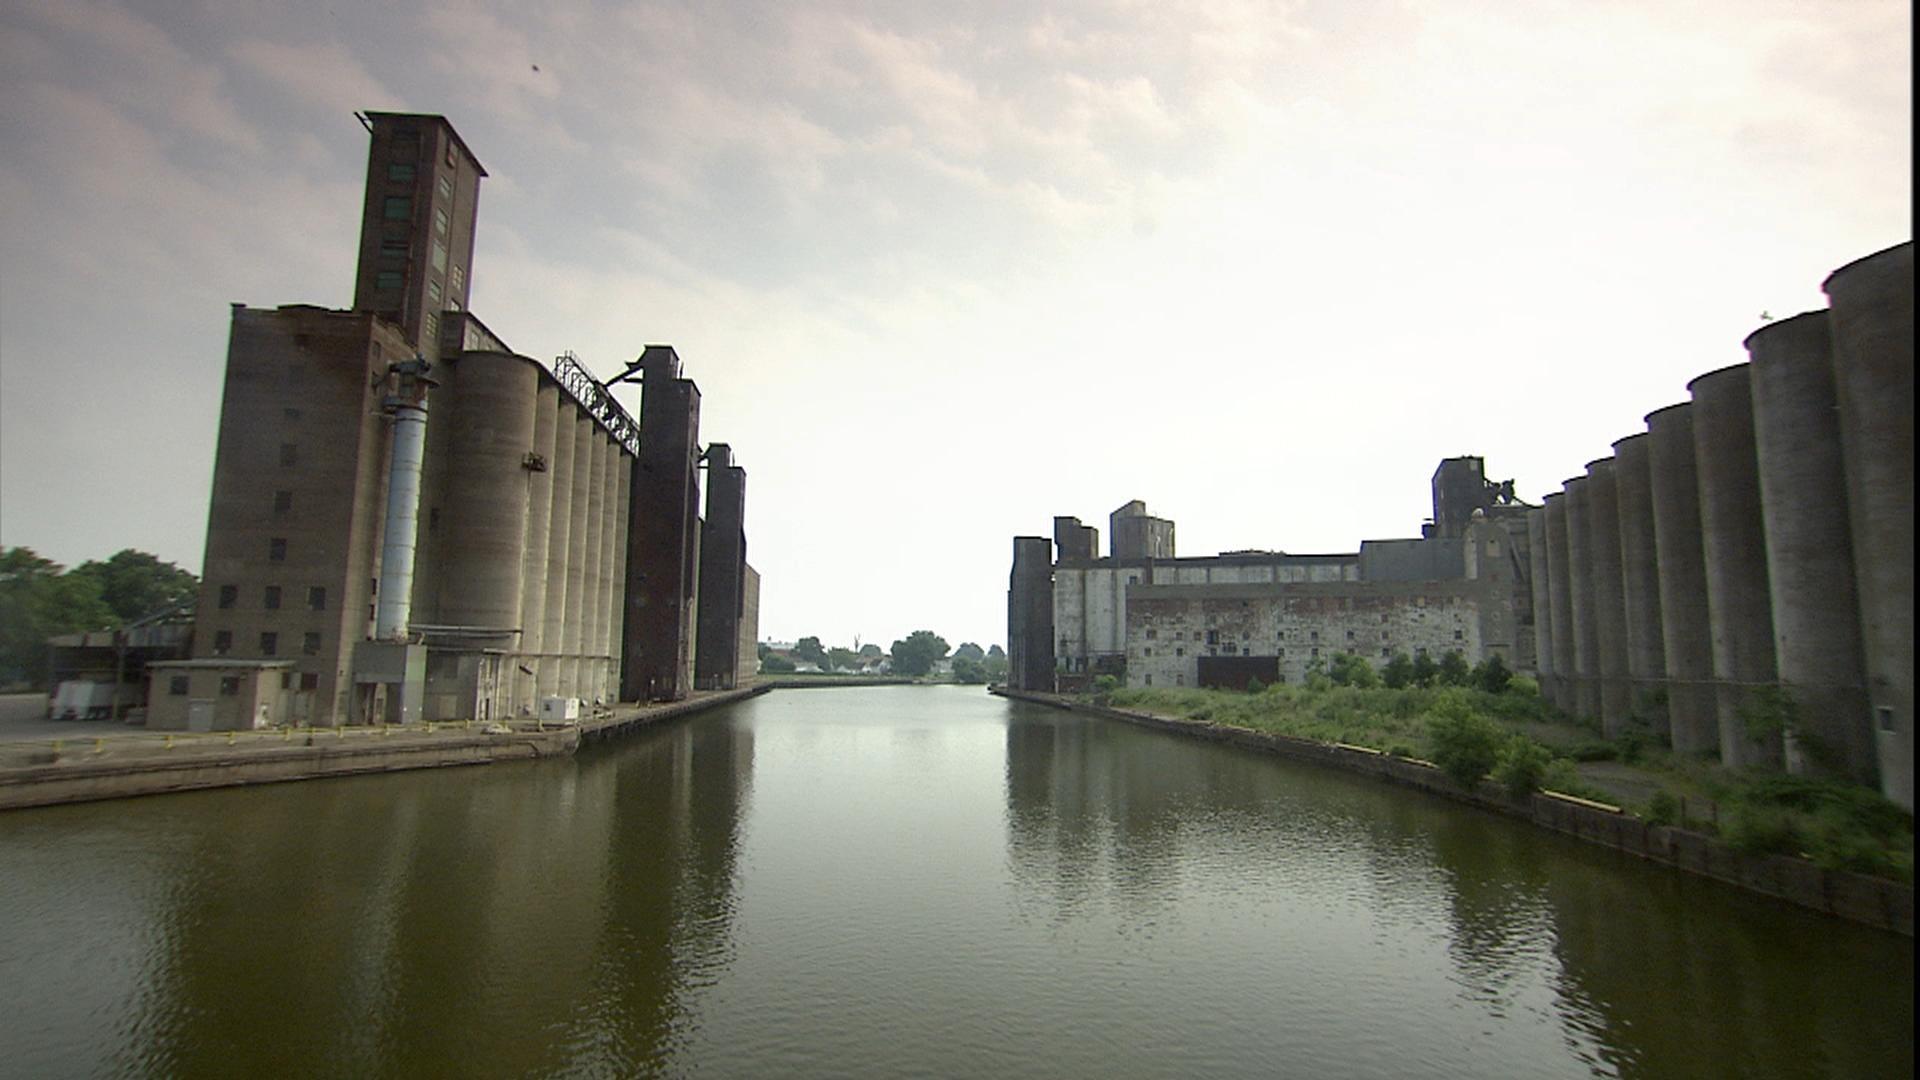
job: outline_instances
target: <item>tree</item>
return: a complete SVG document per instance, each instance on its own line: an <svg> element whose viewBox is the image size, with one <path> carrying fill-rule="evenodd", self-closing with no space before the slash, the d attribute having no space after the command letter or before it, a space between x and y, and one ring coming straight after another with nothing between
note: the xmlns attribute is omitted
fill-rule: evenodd
<svg viewBox="0 0 1920 1080"><path fill-rule="evenodd" d="M1009 663L1004 653L996 647L990 651L983 665L987 680L996 683L1004 683L1008 676L1009 670Z"/></svg>
<svg viewBox="0 0 1920 1080"><path fill-rule="evenodd" d="M760 670L764 673L793 673L796 669L796 665L784 656L777 653L770 652L761 659Z"/></svg>
<svg viewBox="0 0 1920 1080"><path fill-rule="evenodd" d="M871 659L878 658L886 654L879 646L869 643L862 646L858 651L858 655L863 658Z"/></svg>
<svg viewBox="0 0 1920 1080"><path fill-rule="evenodd" d="M828 658L831 670L844 671L854 670L860 655L851 650L840 647L833 647L828 650Z"/></svg>
<svg viewBox="0 0 1920 1080"><path fill-rule="evenodd" d="M1417 654L1412 663L1410 671L1410 675L1413 685L1420 687L1427 687L1432 685L1439 669L1424 651Z"/></svg>
<svg viewBox="0 0 1920 1080"><path fill-rule="evenodd" d="M1349 685L1363 689L1379 686L1379 679L1366 658L1357 655L1341 653L1334 656L1328 667L1328 675L1337 685Z"/></svg>
<svg viewBox="0 0 1920 1080"><path fill-rule="evenodd" d="M823 670L827 670L829 666L829 658L817 635L800 638L793 650L793 654L800 659L814 663Z"/></svg>
<svg viewBox="0 0 1920 1080"><path fill-rule="evenodd" d="M962 659L976 662L984 661L986 655L979 645L972 642L966 642L957 647L952 654L956 663Z"/></svg>
<svg viewBox="0 0 1920 1080"><path fill-rule="evenodd" d="M905 640L896 640L891 647L892 671L896 674L915 676L928 674L936 661L945 657L949 649L948 643L938 635L926 630L913 631Z"/></svg>
<svg viewBox="0 0 1920 1080"><path fill-rule="evenodd" d="M24 547L14 547L0 554L0 685L21 682L43 689L47 680L48 638L62 634L111 628L117 623L113 613L100 596L98 579L93 576L62 572L64 568Z"/></svg>
<svg viewBox="0 0 1920 1080"><path fill-rule="evenodd" d="M1444 685L1463 686L1468 684L1471 674L1470 670L1460 652L1456 650L1447 652L1440 662L1437 673L1439 681Z"/></svg>
<svg viewBox="0 0 1920 1080"><path fill-rule="evenodd" d="M1385 686L1394 689L1402 689L1413 683L1414 664L1404 651L1395 651L1384 666L1381 673Z"/></svg>
<svg viewBox="0 0 1920 1080"><path fill-rule="evenodd" d="M1474 668L1470 677L1471 684L1488 693L1499 693L1504 692L1513 675L1497 652Z"/></svg>
<svg viewBox="0 0 1920 1080"><path fill-rule="evenodd" d="M103 561L88 561L75 568L70 574L92 578L97 584L100 597L123 625L174 608L192 605L197 595L199 582L195 575L171 563L163 562L153 555L132 549L124 549Z"/></svg>
<svg viewBox="0 0 1920 1080"><path fill-rule="evenodd" d="M1494 767L1509 738L1508 733L1495 722L1475 712L1458 696L1460 691L1448 691L1438 696L1427 730L1433 761L1456 782L1470 790Z"/></svg>
<svg viewBox="0 0 1920 1080"><path fill-rule="evenodd" d="M772 651L771 646L765 642L759 642L757 645L757 655L759 659L763 661L769 656Z"/></svg>
<svg viewBox="0 0 1920 1080"><path fill-rule="evenodd" d="M953 673L956 681L965 684L980 684L988 681L983 661L966 658L956 655L953 661Z"/></svg>

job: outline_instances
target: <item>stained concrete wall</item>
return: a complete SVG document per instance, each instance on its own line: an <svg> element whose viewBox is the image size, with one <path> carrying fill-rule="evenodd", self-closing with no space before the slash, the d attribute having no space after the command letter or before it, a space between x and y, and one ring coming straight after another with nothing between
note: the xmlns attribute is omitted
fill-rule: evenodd
<svg viewBox="0 0 1920 1080"><path fill-rule="evenodd" d="M1528 511L1527 522L1533 603L1533 630L1535 641L1535 678L1543 694L1551 698L1555 676L1551 619L1551 596L1546 515L1544 508Z"/></svg>
<svg viewBox="0 0 1920 1080"><path fill-rule="evenodd" d="M1719 753L1719 724L1713 684L1712 654L1692 405L1684 402L1648 414L1648 457L1663 630L1663 657L1666 668L1670 735L1675 752L1693 756Z"/></svg>
<svg viewBox="0 0 1920 1080"><path fill-rule="evenodd" d="M1055 664L1054 652L1052 544L1046 537L1015 537L1008 593L1008 629L1009 685L1017 689L1050 691L1054 687Z"/></svg>
<svg viewBox="0 0 1920 1080"><path fill-rule="evenodd" d="M1550 696L1556 707L1571 713L1575 706L1571 559L1564 492L1547 494L1543 500L1547 539L1549 608L1548 619L1551 634L1555 675Z"/></svg>
<svg viewBox="0 0 1920 1080"><path fill-rule="evenodd" d="M1632 690L1632 711L1662 736L1670 735L1665 679L1664 632L1659 587L1659 568L1652 496L1649 436L1640 433L1613 443L1619 524L1628 674Z"/></svg>
<svg viewBox="0 0 1920 1080"><path fill-rule="evenodd" d="M1631 718L1631 692L1627 667L1627 632L1615 463L1609 458L1588 463L1588 525L1590 529L1588 555L1592 562L1594 616L1600 687L1600 715L1603 733L1612 738L1626 732Z"/></svg>
<svg viewBox="0 0 1920 1080"><path fill-rule="evenodd" d="M1861 640L1827 313L1819 310L1770 324L1747 338L1759 476L1765 527L1776 662L1783 689L1794 701L1795 725L1785 741L1786 760L1791 771L1831 774L1868 784L1877 783L1878 773Z"/></svg>
<svg viewBox="0 0 1920 1080"><path fill-rule="evenodd" d="M1915 352L1913 246L1909 241L1837 269L1823 285L1831 303L1833 357L1856 578L1861 597L1860 616L1882 791L1909 811L1914 807L1913 762L1914 358Z"/></svg>
<svg viewBox="0 0 1920 1080"><path fill-rule="evenodd" d="M1743 364L1708 373L1692 380L1693 416L1716 707L1722 763L1733 767L1778 766L1782 763L1781 735L1755 723L1750 711L1761 706L1754 694L1775 684L1776 672L1764 526L1761 507L1748 366Z"/></svg>
<svg viewBox="0 0 1920 1080"><path fill-rule="evenodd" d="M1591 549L1593 533L1586 477L1574 477L1564 483L1566 511L1573 650L1571 712L1582 718L1599 719L1601 706L1599 644L1599 616L1595 594L1594 557Z"/></svg>

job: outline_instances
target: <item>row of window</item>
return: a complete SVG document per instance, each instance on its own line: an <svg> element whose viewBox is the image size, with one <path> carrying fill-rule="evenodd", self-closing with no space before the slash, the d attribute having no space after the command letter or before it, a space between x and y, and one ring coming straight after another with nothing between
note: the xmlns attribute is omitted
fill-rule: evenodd
<svg viewBox="0 0 1920 1080"><path fill-rule="evenodd" d="M190 678L185 675L174 675L170 677L168 692L170 696L186 696L190 689ZM242 677L235 675L221 676L219 687L219 693L224 696L238 696ZM299 673L299 690L317 690L318 680L318 673ZM282 689L291 689L293 684L293 673L282 673Z"/></svg>
<svg viewBox="0 0 1920 1080"><path fill-rule="evenodd" d="M272 631L260 632L258 640L258 654L264 657L273 657L279 655L279 633ZM232 651L233 635L231 630L219 630L214 633L212 652L216 656L226 656ZM322 633L315 631L303 632L301 652L305 655L312 656L319 655L322 645Z"/></svg>
<svg viewBox="0 0 1920 1080"><path fill-rule="evenodd" d="M309 586L307 590L307 609L314 611L325 611L327 602L327 589L323 586ZM221 585L218 594L218 609L233 610L237 605L239 590L237 585ZM268 610L278 610L282 607L283 589L277 585L268 585L263 588L263 609Z"/></svg>

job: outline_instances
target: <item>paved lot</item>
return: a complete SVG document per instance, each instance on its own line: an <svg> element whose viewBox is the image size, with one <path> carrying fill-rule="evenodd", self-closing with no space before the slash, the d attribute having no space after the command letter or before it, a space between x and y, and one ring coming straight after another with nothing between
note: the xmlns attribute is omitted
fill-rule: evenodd
<svg viewBox="0 0 1920 1080"><path fill-rule="evenodd" d="M46 694L0 694L0 742L43 741L57 739L104 737L142 733L144 729L109 721L53 720L45 718L48 700Z"/></svg>

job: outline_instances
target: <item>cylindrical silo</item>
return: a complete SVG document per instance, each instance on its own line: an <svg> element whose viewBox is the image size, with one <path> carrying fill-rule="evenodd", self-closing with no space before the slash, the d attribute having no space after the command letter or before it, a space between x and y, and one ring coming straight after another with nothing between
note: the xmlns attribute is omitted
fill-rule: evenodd
<svg viewBox="0 0 1920 1080"><path fill-rule="evenodd" d="M1840 434L1845 454L1849 508L1867 678L1883 793L1910 811L1914 806L1913 763L1914 358L1915 354L1913 245L1910 241L1837 269L1823 285L1829 298Z"/></svg>
<svg viewBox="0 0 1920 1080"><path fill-rule="evenodd" d="M586 591L588 522L596 502L592 484L592 438L595 422L582 409L573 412L572 440L574 449L573 492L566 575L567 606L565 623L562 628L563 680L564 696L583 697L582 663L583 624L589 620Z"/></svg>
<svg viewBox="0 0 1920 1080"><path fill-rule="evenodd" d="M1566 497L1573 654L1573 713L1582 719L1598 721L1601 715L1599 652L1599 623L1595 592L1591 515L1587 493L1588 479L1583 476L1570 479L1563 484Z"/></svg>
<svg viewBox="0 0 1920 1080"><path fill-rule="evenodd" d="M537 393L533 451L538 464L528 472L528 517L522 579L520 658L516 666L531 669L536 675L522 680L521 705L530 711L536 711L544 691L540 684L540 658L545 650L546 606L555 473L555 434L558 385L543 377Z"/></svg>
<svg viewBox="0 0 1920 1080"><path fill-rule="evenodd" d="M616 548L622 546L617 540L624 536L617 529L621 448L604 430L600 437L606 457L606 468L603 480L601 551L603 574L602 588L597 595L595 652L598 676L595 692L599 700L610 704L617 700L617 687L612 684L612 597L621 589L624 579L616 576Z"/></svg>
<svg viewBox="0 0 1920 1080"><path fill-rule="evenodd" d="M1660 409L1646 416L1649 467L1662 624L1662 651L1666 671L1670 733L1675 752L1687 755L1718 754L1720 746L1718 716L1713 687L1712 652L1691 403Z"/></svg>
<svg viewBox="0 0 1920 1080"><path fill-rule="evenodd" d="M599 630L603 591L605 585L602 542L605 525L607 456L605 439L597 422L589 425L586 447L590 466L583 579L584 606L579 615L581 668L580 696L590 702L600 702Z"/></svg>
<svg viewBox="0 0 1920 1080"><path fill-rule="evenodd" d="M1600 713L1603 733L1610 738L1626 733L1631 721L1631 685L1628 677L1626 623L1615 466L1611 457L1588 463L1587 508L1590 533L1589 556L1592 562L1593 591L1600 690Z"/></svg>
<svg viewBox="0 0 1920 1080"><path fill-rule="evenodd" d="M445 503L442 509L443 581L436 621L451 625L508 631L520 629L521 574L524 561L528 504L525 459L534 442L539 365L523 357L497 352L465 352L460 355L457 417L450 441ZM512 637L500 642L513 648Z"/></svg>
<svg viewBox="0 0 1920 1080"><path fill-rule="evenodd" d="M1554 673L1552 654L1551 607L1548 563L1546 513L1544 509L1532 509L1526 515L1529 552L1529 574L1533 610L1536 680L1543 694L1551 698Z"/></svg>
<svg viewBox="0 0 1920 1080"><path fill-rule="evenodd" d="M1859 630L1859 602L1855 582L1827 312L1818 310L1769 324L1745 339L1751 359L1751 386L1778 677L1796 715L1785 746L1789 770L1837 775L1871 785L1878 773Z"/></svg>
<svg viewBox="0 0 1920 1080"><path fill-rule="evenodd" d="M618 700L620 663L624 639L623 617L626 610L625 593L627 582L627 537L630 531L632 470L636 460L622 447L617 451L616 507L613 531L614 571L608 593L609 629L608 700Z"/></svg>
<svg viewBox="0 0 1920 1080"><path fill-rule="evenodd" d="M1568 534L1565 493L1555 492L1543 497L1548 553L1549 622L1553 652L1552 660L1555 673L1551 699L1555 706L1566 712L1572 712L1575 704L1572 679L1574 663Z"/></svg>
<svg viewBox="0 0 1920 1080"><path fill-rule="evenodd" d="M1663 630L1650 470L1648 435L1641 433L1614 442L1615 479L1620 527L1620 545L1626 628L1627 669L1632 688L1634 713L1650 723L1658 735L1670 736L1666 698Z"/></svg>
<svg viewBox="0 0 1920 1080"><path fill-rule="evenodd" d="M1781 732L1760 691L1777 685L1765 538L1755 445L1749 366L1742 364L1707 373L1691 381L1695 445L1717 715L1723 764L1733 767L1782 765Z"/></svg>
<svg viewBox="0 0 1920 1080"><path fill-rule="evenodd" d="M572 437L577 407L569 395L560 392L556 397L555 451L553 461L552 500L546 601L543 612L543 656L539 668L541 696L568 696L564 657L564 629L567 617L567 597L566 582L573 516L574 441Z"/></svg>

